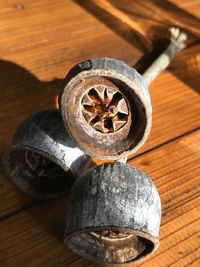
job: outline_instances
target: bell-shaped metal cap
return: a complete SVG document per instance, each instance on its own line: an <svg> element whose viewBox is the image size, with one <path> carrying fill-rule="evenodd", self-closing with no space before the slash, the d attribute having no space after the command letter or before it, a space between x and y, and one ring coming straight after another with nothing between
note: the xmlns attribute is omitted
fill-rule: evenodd
<svg viewBox="0 0 200 267"><path fill-rule="evenodd" d="M45 200L58 198L66 196L79 173L87 166L90 161L90 157L84 154L84 152L77 148L74 142L67 133L60 114L58 110L46 110L44 111L36 112L27 118L18 128L11 144L4 154L3 161L3 166L6 176L10 177L15 184L23 191L34 198Z"/></svg>
<svg viewBox="0 0 200 267"><path fill-rule="evenodd" d="M161 215L161 207L160 198L156 188L151 179L146 173L134 167L119 162L117 163L108 163L91 168L76 181L70 193L67 212L67 218L65 236L65 242L68 247L76 253L93 261L117 264L136 262L151 254L157 249L159 242L158 238Z"/></svg>

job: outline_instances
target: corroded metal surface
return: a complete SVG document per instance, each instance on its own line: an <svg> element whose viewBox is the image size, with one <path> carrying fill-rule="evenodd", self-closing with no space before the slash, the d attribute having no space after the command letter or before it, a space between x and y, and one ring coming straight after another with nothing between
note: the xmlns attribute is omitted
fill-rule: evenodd
<svg viewBox="0 0 200 267"><path fill-rule="evenodd" d="M35 198L46 200L49 199L58 198L67 195L77 175L83 170L83 166L87 166L90 160L80 149L76 147L72 139L68 135L63 124L60 114L58 110L47 110L34 113L29 117L19 126L13 139L12 143L5 153L3 159L3 165L5 174L12 179L17 186L26 193Z"/></svg>
<svg viewBox="0 0 200 267"><path fill-rule="evenodd" d="M121 61L110 58L98 58L86 61L76 65L67 75L63 84L63 90L60 96L59 103L65 125L71 137L75 140L77 144L86 154L104 159L117 159L121 157L125 157L132 153L136 152L144 143L150 131L151 125L151 106L149 93L145 82L139 73ZM111 88L118 92L117 95L120 96L119 102L114 105L113 112L106 106L109 102L109 97L99 97L101 88ZM100 117L91 124L92 120L97 118L94 116L101 110L103 105L96 107L92 104L87 105L88 97L90 93L96 94L96 98L103 100L104 105L106 112L101 112ZM114 117L121 109L122 118ZM107 124L102 123L102 117L105 117ZM111 114L112 120L109 119Z"/></svg>
<svg viewBox="0 0 200 267"><path fill-rule="evenodd" d="M158 240L161 212L160 199L157 191L150 177L139 169L117 162L119 163L108 163L92 168L76 181L71 191L68 204L65 238L66 245L75 252L80 255L95 261L113 263L125 263L138 261L151 254L157 247L159 242Z"/></svg>
<svg viewBox="0 0 200 267"><path fill-rule="evenodd" d="M116 86L112 85L112 87L108 87L100 84L96 85L94 83L92 88L89 89L84 95L81 102L82 106L82 113L85 119L88 123L92 127L96 130L103 133L108 133L115 132L121 128L125 125L128 119L129 110L128 109L127 101L119 91L119 90ZM90 79L93 80L93 78ZM83 86L84 88L84 83Z"/></svg>

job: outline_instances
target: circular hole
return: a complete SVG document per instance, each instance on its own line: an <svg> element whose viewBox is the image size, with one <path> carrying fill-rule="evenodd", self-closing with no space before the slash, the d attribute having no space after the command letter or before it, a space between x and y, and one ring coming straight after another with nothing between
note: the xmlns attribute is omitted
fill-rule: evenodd
<svg viewBox="0 0 200 267"><path fill-rule="evenodd" d="M62 108L63 118L68 128L70 133L82 149L91 156L98 157L102 159L118 159L122 154L126 156L132 152L136 152L147 136L150 127L151 115L146 113L147 110L144 102L140 95L137 94L136 90L117 78L113 78L101 76L87 76L80 84L80 81L74 82L72 86L69 85L69 90L68 94L62 96L62 102L66 103L65 108ZM95 95L97 96L97 87L98 89L98 94L103 98L109 94L113 94L113 99L107 107L107 99L103 104L99 97L96 97L91 102L90 95ZM118 110L115 109L115 101L118 101ZM109 116L107 116L106 110L110 105ZM110 120L112 120L113 124L111 128ZM105 94L105 89L109 92ZM90 94L89 93L91 89L92 93ZM128 111L124 106L128 108Z"/></svg>
<svg viewBox="0 0 200 267"><path fill-rule="evenodd" d="M87 231L76 233L69 238L67 245L76 253L93 261L110 263L119 264L133 262L137 261L142 258L143 258L153 252L155 247L153 241L139 235L133 231L131 234L131 232L111 230L104 230L102 231L93 231L89 232Z"/></svg>
<svg viewBox="0 0 200 267"><path fill-rule="evenodd" d="M10 149L5 160L6 164L6 172L11 179L16 183L19 188L26 193L31 195L34 197L42 199L48 198L52 198L64 196L68 193L74 181L74 176L70 170L64 171L58 164L44 156L29 150L23 149Z"/></svg>

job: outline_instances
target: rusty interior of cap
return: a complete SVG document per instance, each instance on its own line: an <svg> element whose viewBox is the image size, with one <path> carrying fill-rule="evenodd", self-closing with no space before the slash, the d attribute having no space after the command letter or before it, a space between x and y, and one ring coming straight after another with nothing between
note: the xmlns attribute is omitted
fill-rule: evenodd
<svg viewBox="0 0 200 267"><path fill-rule="evenodd" d="M107 87L100 85L98 85L86 91L81 101L82 105L82 113L85 119L88 123L92 127L96 130L102 133L110 133L115 132L122 128L127 122L129 114L129 110L127 102L123 95L119 91L112 87Z"/></svg>
<svg viewBox="0 0 200 267"><path fill-rule="evenodd" d="M70 183L72 186L74 179L73 174L69 171L65 172L61 167L51 160L46 157L35 152L24 149L11 149L7 153L5 160L6 168L6 172L17 185L24 191L26 191L26 193L33 192L38 195L44 195L46 194L53 197L55 194L64 192L66 190L66 186L69 187Z"/></svg>
<svg viewBox="0 0 200 267"><path fill-rule="evenodd" d="M71 237L68 241L67 245L76 253L94 261L119 264L138 261L151 254L157 247L157 239L144 234L137 231L133 231L127 232L123 230L121 231L117 230L105 230L101 231L95 231L89 232L85 231L71 236Z"/></svg>
<svg viewBox="0 0 200 267"><path fill-rule="evenodd" d="M56 177L58 177L64 175L64 170L59 166L58 165L47 158L44 157L34 152L26 150L25 153L24 157L26 165L28 168L30 173L32 173L35 178L39 177L42 178L53 179Z"/></svg>
<svg viewBox="0 0 200 267"><path fill-rule="evenodd" d="M72 137L74 138L81 149L91 156L95 156L104 159L108 158L113 159L117 159L125 152L129 153L140 141L143 137L146 128L147 120L144 104L136 93L120 80L100 76L80 77L81 78L76 80L69 87L66 92L62 97L62 112L65 123Z"/></svg>

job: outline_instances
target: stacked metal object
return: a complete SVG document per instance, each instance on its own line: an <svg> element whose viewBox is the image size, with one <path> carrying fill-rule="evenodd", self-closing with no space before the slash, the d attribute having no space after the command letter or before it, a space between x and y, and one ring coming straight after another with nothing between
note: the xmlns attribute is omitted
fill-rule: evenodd
<svg viewBox="0 0 200 267"><path fill-rule="evenodd" d="M59 110L46 110L35 113L28 117L18 128L11 144L4 155L3 164L5 173L23 191L36 199L45 200L57 199L69 195L67 213L66 228L64 240L66 245L77 254L95 261L111 263L124 263L138 261L151 254L159 246L158 236L161 213L160 197L150 177L142 171L126 164L127 157L134 154L143 144L146 140L151 128L152 115L150 98L146 83L143 78L138 72L121 61L109 58L99 58L82 62L71 69L64 80L59 100ZM114 161L89 168L91 156L106 160Z"/></svg>

